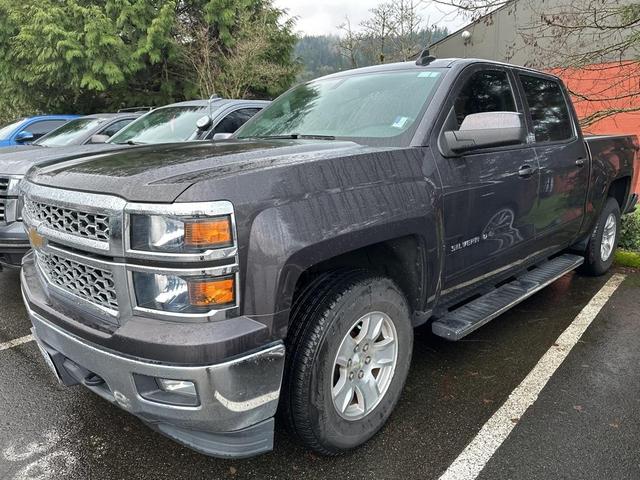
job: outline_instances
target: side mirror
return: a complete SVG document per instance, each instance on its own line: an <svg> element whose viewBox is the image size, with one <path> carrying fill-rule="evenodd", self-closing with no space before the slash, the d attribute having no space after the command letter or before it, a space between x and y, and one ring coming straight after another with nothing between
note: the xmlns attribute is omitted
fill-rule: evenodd
<svg viewBox="0 0 640 480"><path fill-rule="evenodd" d="M526 142L527 132L521 114L516 112L484 112L486 113L469 114L464 120L458 131L444 131L444 145L451 156L474 150L485 148L498 147L521 144Z"/></svg>
<svg viewBox="0 0 640 480"><path fill-rule="evenodd" d="M211 117L207 115L205 115L197 120L196 125L198 130L202 131L207 129L211 126L213 121Z"/></svg>
<svg viewBox="0 0 640 480"><path fill-rule="evenodd" d="M96 134L91 137L89 143L92 144L102 144L107 142L108 141L110 137L107 135Z"/></svg>
<svg viewBox="0 0 640 480"><path fill-rule="evenodd" d="M231 133L215 133L213 137L213 141L221 141L226 140L232 138L233 134Z"/></svg>
<svg viewBox="0 0 640 480"><path fill-rule="evenodd" d="M29 142L34 140L34 134L28 131L24 130L22 131L21 131L16 135L15 140L18 143L24 143Z"/></svg>

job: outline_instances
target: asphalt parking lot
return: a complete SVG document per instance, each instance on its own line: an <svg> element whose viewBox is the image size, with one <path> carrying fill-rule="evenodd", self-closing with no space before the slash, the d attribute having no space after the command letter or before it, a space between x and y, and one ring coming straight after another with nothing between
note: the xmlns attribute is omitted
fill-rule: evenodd
<svg viewBox="0 0 640 480"><path fill-rule="evenodd" d="M170 441L141 424L138 420L81 388L60 388L46 368L33 341L0 350L0 479L8 479L241 479L408 478L439 479L527 376L610 277L592 279L570 274L457 344L433 337L427 327L417 330L413 366L400 405L383 431L364 447L340 458L325 458L309 453L294 443L280 427L274 453L243 461L225 461L204 457ZM513 419L513 429L484 466L480 479L635 479L640 478L640 273L618 272L627 275L522 417ZM22 305L16 272L1 272L0 277L0 345L29 334L30 325Z"/></svg>

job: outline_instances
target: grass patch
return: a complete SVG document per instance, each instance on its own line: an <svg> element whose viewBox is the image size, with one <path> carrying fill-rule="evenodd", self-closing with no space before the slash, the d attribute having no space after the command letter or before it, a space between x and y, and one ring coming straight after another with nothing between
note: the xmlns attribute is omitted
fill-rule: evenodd
<svg viewBox="0 0 640 480"><path fill-rule="evenodd" d="M615 255L615 263L619 266L632 268L636 268L640 269L640 252L634 252L623 250L618 250Z"/></svg>

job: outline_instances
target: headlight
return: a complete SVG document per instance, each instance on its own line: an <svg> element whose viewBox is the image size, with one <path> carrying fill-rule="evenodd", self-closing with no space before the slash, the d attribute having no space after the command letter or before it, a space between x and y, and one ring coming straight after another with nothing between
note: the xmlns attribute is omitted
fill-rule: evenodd
<svg viewBox="0 0 640 480"><path fill-rule="evenodd" d="M234 242L232 232L231 217L227 215L212 217L200 217L190 218L155 215L132 214L130 218L131 232L131 248L135 250L172 253L198 253L214 249L232 246Z"/></svg>
<svg viewBox="0 0 640 480"><path fill-rule="evenodd" d="M223 308L233 305L235 301L235 276L221 277L183 277L176 275L171 275L141 272L133 272L133 280L136 298L138 307L153 310L173 313L192 314L202 314L216 309Z"/></svg>

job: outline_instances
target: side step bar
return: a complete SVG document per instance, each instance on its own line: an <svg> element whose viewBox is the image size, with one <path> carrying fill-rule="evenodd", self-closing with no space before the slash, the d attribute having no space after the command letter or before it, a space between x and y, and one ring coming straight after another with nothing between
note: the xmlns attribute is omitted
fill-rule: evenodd
<svg viewBox="0 0 640 480"><path fill-rule="evenodd" d="M565 254L549 261L525 273L511 282L503 285L488 293L448 313L444 316L435 320L432 324L432 330L434 334L453 341L459 340L534 294L584 263L584 257L570 254Z"/></svg>

